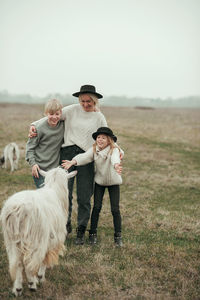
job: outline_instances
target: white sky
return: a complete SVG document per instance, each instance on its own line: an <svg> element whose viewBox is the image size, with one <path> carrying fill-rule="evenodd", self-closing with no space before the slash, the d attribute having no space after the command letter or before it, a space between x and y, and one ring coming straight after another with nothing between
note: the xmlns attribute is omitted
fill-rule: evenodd
<svg viewBox="0 0 200 300"><path fill-rule="evenodd" d="M40 96L56 92L64 94L77 92L82 84L94 84L99 92L106 96L117 95L155 97L179 97L191 95L200 95L200 0L0 0L0 91L7 90L11 93L27 93Z"/></svg>

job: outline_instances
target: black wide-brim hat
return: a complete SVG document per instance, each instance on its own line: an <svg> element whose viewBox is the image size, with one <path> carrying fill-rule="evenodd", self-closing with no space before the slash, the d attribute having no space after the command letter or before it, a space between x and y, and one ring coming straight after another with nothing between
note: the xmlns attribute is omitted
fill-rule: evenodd
<svg viewBox="0 0 200 300"><path fill-rule="evenodd" d="M91 85L83 85L82 87L81 85L80 91L72 94L73 96L78 97L79 97L80 94L84 94L88 93L93 94L99 99L104 97L100 94L96 92L96 90L95 86Z"/></svg>
<svg viewBox="0 0 200 300"><path fill-rule="evenodd" d="M97 136L101 134L104 134L110 136L114 141L115 142L117 141L117 137L113 134L113 132L110 128L106 127L102 127L98 128L98 130L92 134L93 139L96 140Z"/></svg>

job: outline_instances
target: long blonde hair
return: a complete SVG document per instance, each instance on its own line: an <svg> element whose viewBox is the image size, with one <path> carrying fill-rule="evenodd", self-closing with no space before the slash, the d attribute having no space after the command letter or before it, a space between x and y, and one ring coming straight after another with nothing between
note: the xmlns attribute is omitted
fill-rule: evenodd
<svg viewBox="0 0 200 300"><path fill-rule="evenodd" d="M93 94L89 93L86 93L91 99L94 103L95 109L95 111L100 111L98 98ZM80 94L79 97L79 101L80 103L81 99L82 94Z"/></svg>
<svg viewBox="0 0 200 300"><path fill-rule="evenodd" d="M109 153L111 154L113 153L113 149L116 148L120 150L119 146L118 146L110 136L104 133L107 137L108 139L108 145L110 146L110 150ZM96 153L97 142L95 140L95 143L93 145L93 152Z"/></svg>

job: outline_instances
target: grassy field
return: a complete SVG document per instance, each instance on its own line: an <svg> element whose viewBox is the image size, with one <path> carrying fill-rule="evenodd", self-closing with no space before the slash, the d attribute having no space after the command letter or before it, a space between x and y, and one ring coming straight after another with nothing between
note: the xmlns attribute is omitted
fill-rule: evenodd
<svg viewBox="0 0 200 300"><path fill-rule="evenodd" d="M123 184L121 188L121 210L123 226L123 246L120 250L115 248L113 242L113 227L108 194L106 193L100 218L98 235L100 240L97 246L92 247L87 243L83 246L74 246L76 220L76 198L74 199L73 216L73 231L66 241L66 255L60 259L60 264L52 269L47 270L45 283L39 287L36 293L30 293L25 282L22 299L67 299L71 300L88 299L135 299L139 300L148 299L165 299L195 300L200 299L200 109L147 109L103 107L102 111L105 115L109 125L118 137L119 145L125 150L125 156L123 162ZM14 141L20 145L21 157L19 169L13 174L4 169L0 169L0 206L7 197L15 192L25 189L34 189L29 167L24 158L27 135L30 122L42 116L43 105L34 105L6 104L0 103L0 151L8 143ZM12 299L11 288L12 284L8 272L8 263L1 232L0 234L0 299Z"/></svg>

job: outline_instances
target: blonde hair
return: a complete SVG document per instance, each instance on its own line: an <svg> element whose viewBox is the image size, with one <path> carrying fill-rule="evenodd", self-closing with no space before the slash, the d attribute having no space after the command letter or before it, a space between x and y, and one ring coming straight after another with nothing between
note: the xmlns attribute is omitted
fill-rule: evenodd
<svg viewBox="0 0 200 300"><path fill-rule="evenodd" d="M110 146L110 150L109 153L111 154L113 153L113 149L116 148L120 150L119 146L117 145L111 137L104 133L104 135L106 135L108 139L108 145ZM93 145L93 152L96 153L96 149L97 143L95 140L95 143Z"/></svg>
<svg viewBox="0 0 200 300"><path fill-rule="evenodd" d="M93 94L89 93L84 93L87 94L89 96L94 103L96 110L96 111L100 111L98 98ZM79 97L79 103L81 100L81 96L84 94L80 94Z"/></svg>
<svg viewBox="0 0 200 300"><path fill-rule="evenodd" d="M45 115L49 114L47 113L53 114L58 111L61 111L62 109L62 102L61 104L60 100L56 99L51 99L46 103L44 111Z"/></svg>

